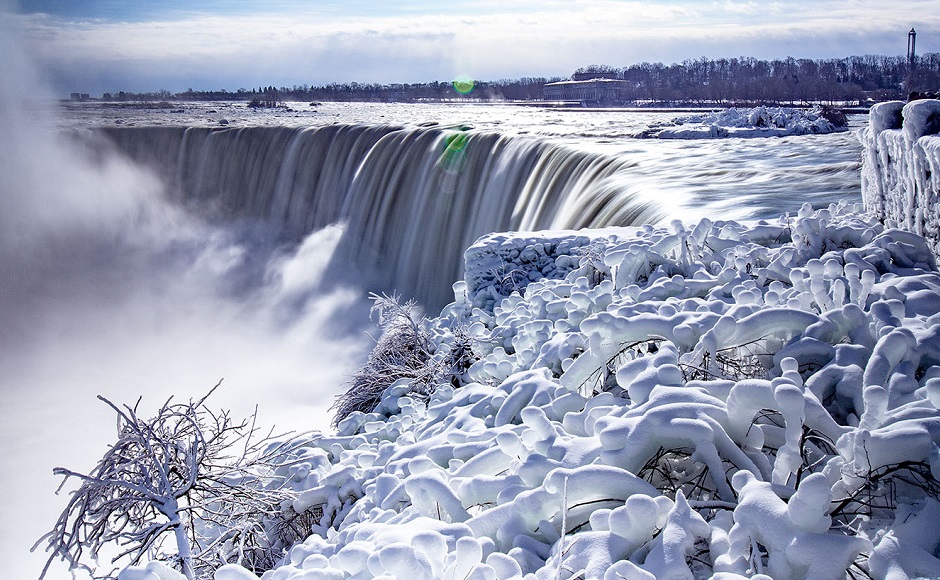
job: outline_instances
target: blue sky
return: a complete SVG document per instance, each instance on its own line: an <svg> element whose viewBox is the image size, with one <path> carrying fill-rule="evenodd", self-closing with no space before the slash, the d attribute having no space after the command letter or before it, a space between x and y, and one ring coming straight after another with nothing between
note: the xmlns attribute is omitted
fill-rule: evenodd
<svg viewBox="0 0 940 580"><path fill-rule="evenodd" d="M13 13L2 14L19 29L30 53L57 91L89 92L230 89L272 84L280 86L342 82L417 82L452 79L459 75L488 80L526 76L566 76L581 65L600 64L623 66L642 61L671 63L698 57L820 58L867 54L904 55L907 31L914 26L918 32L918 53L940 51L940 13L934 0L798 0L786 2L735 0L514 0L454 0L447 2L340 0L13 0Z"/></svg>

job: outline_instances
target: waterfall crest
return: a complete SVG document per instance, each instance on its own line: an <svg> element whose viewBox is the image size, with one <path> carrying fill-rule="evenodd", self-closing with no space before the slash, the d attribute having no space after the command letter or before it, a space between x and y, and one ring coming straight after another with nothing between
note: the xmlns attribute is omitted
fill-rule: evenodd
<svg viewBox="0 0 940 580"><path fill-rule="evenodd" d="M495 231L584 228L647 223L663 217L656 203L641 200L629 186L639 169L627 158L582 151L538 139L451 128L406 128L384 125L335 125L313 128L265 127L233 128L130 127L100 129L124 154L155 169L166 181L170 194L183 204L211 218L227 220L258 220L269 225L286 241L298 241L309 233L334 223L347 225L337 261L360 270L371 283L382 289L397 289L434 309L451 299L450 283L462 276L462 253L478 236Z"/></svg>

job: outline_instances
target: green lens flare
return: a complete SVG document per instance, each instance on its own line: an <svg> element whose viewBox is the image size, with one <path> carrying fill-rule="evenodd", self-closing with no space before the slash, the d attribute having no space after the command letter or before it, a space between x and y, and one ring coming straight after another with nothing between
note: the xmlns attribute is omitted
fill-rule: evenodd
<svg viewBox="0 0 940 580"><path fill-rule="evenodd" d="M453 153L459 152L465 148L470 137L464 133L457 133L448 136L445 138L446 150Z"/></svg>
<svg viewBox="0 0 940 580"><path fill-rule="evenodd" d="M466 153L465 150L469 141L469 135L463 132L457 132L445 136L443 145L444 147L437 164L439 168L450 174L455 174L460 172L463 166Z"/></svg>
<svg viewBox="0 0 940 580"><path fill-rule="evenodd" d="M453 80L453 86L455 90L459 93L464 95L469 94L473 90L475 82L471 78L467 76L462 75Z"/></svg>

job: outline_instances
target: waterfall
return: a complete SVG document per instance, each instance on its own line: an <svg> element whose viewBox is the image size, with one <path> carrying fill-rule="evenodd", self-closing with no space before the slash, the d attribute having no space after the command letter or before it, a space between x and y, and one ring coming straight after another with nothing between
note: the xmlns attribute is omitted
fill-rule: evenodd
<svg viewBox="0 0 940 580"><path fill-rule="evenodd" d="M382 125L335 125L312 128L266 127L234 128L132 127L100 129L124 154L155 169L167 182L169 193L179 202L203 214L222 220L257 220L269 225L286 241L298 241L311 232L338 222L347 226L337 261L360 270L358 275L382 290L396 289L434 308L445 304L451 297L449 284L462 276L462 251L481 235L494 231L585 228L653 222L662 216L656 204L639 198L630 188L631 176L639 171L628 158L582 151L540 139L452 128L405 128Z"/></svg>

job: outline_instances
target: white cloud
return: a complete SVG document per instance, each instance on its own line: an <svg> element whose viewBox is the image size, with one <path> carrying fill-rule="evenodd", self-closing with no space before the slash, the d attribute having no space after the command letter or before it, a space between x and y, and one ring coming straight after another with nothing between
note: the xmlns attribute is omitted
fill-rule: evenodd
<svg viewBox="0 0 940 580"><path fill-rule="evenodd" d="M354 5L355 17L333 10L224 15L191 15L183 19L146 22L64 21L41 15L19 17L39 59L75 83L84 71L88 78L113 78L116 85L129 78L147 85L130 89L157 89L161 82L177 83L164 88L225 88L271 82L279 84L327 83L332 81L407 82L436 80L464 73L480 78L568 74L573 68L594 62L621 66L640 61L674 62L702 56L829 57L857 54L903 54L907 30L914 24L926 32L919 39L922 53L937 43L928 31L940 28L940 18L927 0L912 0L902 5L871 0L757 3L753 1L717 0L709 3L596 0L557 2L462 1L424 12L416 5L401 2L382 7L383 15L364 16L366 5Z"/></svg>

